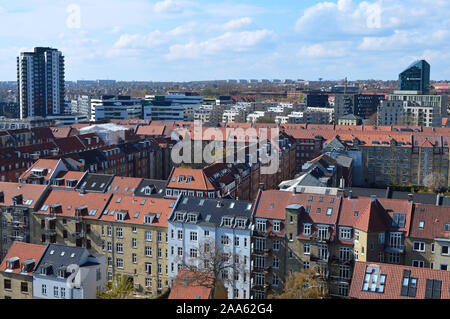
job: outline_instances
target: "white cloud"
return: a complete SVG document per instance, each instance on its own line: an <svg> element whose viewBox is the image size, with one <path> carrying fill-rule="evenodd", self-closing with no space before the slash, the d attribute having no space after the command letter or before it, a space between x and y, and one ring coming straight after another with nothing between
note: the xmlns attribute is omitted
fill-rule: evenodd
<svg viewBox="0 0 450 319"><path fill-rule="evenodd" d="M263 30L236 32L228 32L220 36L200 42L192 41L186 44L179 44L171 46L167 55L166 58L170 60L190 58L198 58L205 55L220 54L230 54L230 52L241 52L248 51L265 42L270 41L275 37L274 32L265 29Z"/></svg>
<svg viewBox="0 0 450 319"><path fill-rule="evenodd" d="M347 45L348 47L349 43L347 42L328 42L326 43L314 44L307 46L303 46L298 53L298 56L302 58L314 58L337 57L342 57L348 55Z"/></svg>
<svg viewBox="0 0 450 319"><path fill-rule="evenodd" d="M253 21L251 18L247 17L243 17L243 18L236 19L229 21L221 26L222 29L226 31L231 31L240 30L244 28L246 28L252 25Z"/></svg>
<svg viewBox="0 0 450 319"><path fill-rule="evenodd" d="M155 3L153 7L154 12L160 14L180 14L185 13L186 9L193 5L193 3L189 1L181 0L166 0Z"/></svg>

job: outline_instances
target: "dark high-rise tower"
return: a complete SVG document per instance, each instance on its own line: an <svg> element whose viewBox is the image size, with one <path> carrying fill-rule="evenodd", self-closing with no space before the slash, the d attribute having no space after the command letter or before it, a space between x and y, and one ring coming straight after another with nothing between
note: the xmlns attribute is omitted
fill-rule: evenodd
<svg viewBox="0 0 450 319"><path fill-rule="evenodd" d="M413 63L399 75L399 79L398 83L400 91L417 91L421 94L429 94L430 90L430 65L425 60L421 60Z"/></svg>
<svg viewBox="0 0 450 319"><path fill-rule="evenodd" d="M47 117L45 116L61 114L64 112L65 80L64 58L61 52L56 49L48 48L38 47L32 52L22 52L17 59L17 64L18 100L21 119L29 117L38 116Z"/></svg>

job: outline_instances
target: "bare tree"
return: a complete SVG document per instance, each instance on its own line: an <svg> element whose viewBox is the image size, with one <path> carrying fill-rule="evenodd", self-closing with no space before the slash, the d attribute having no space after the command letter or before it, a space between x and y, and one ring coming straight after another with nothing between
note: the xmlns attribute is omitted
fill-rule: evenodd
<svg viewBox="0 0 450 319"><path fill-rule="evenodd" d="M193 257L187 256L183 257L179 255L175 260L181 267L181 268L190 272L189 281L190 282L200 286L216 289L218 284L222 282L226 286L232 286L235 272L246 273L248 280L250 280L248 272L242 267L243 260L242 260L237 256L224 251L223 247L219 247L213 240L207 240L200 244Z"/></svg>
<svg viewBox="0 0 450 319"><path fill-rule="evenodd" d="M427 188L432 190L436 192L440 191L442 189L447 187L447 181L445 177L437 172L433 172L425 177L423 180L423 183Z"/></svg>
<svg viewBox="0 0 450 319"><path fill-rule="evenodd" d="M325 291L326 285L324 281L320 277L315 270L311 269L303 269L299 272L292 272L286 279L284 288L283 293L277 296L269 296L269 298L280 299L322 299L326 297Z"/></svg>

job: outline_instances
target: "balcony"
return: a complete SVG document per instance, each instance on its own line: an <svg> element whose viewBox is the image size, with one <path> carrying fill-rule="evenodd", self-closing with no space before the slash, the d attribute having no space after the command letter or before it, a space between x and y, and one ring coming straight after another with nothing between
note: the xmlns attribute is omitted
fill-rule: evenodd
<svg viewBox="0 0 450 319"><path fill-rule="evenodd" d="M56 229L46 229L45 232L46 235L49 236L55 236L56 234Z"/></svg>
<svg viewBox="0 0 450 319"><path fill-rule="evenodd" d="M24 233L23 235L17 234L13 234L8 236L11 240L16 241L24 241L26 237L26 236Z"/></svg>
<svg viewBox="0 0 450 319"><path fill-rule="evenodd" d="M72 236L76 239L79 239L84 238L85 234L83 231L77 231L73 233L72 232Z"/></svg>
<svg viewBox="0 0 450 319"><path fill-rule="evenodd" d="M253 236L258 237L267 237L269 234L266 230L264 231L256 229L254 230L253 231Z"/></svg>
<svg viewBox="0 0 450 319"><path fill-rule="evenodd" d="M50 220L55 220L56 218L56 214L54 213L48 213L46 214L45 215L45 220L52 221Z"/></svg>
<svg viewBox="0 0 450 319"><path fill-rule="evenodd" d="M22 221L9 221L7 227L13 229L22 229L27 228L28 225Z"/></svg>
<svg viewBox="0 0 450 319"><path fill-rule="evenodd" d="M387 252L394 253L404 253L405 251L405 246L403 245L395 246L391 246L389 245L385 247L385 251Z"/></svg>

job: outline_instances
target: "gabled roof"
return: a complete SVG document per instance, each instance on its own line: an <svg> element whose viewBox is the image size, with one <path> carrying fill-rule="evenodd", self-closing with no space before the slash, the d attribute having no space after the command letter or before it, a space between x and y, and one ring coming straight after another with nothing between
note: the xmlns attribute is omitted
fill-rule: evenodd
<svg viewBox="0 0 450 319"><path fill-rule="evenodd" d="M445 225L448 224L450 225L450 208L445 206L440 206L419 204L415 204L411 224L409 235L410 237L417 238L433 239L437 238L450 239L450 231L445 231ZM420 223L422 227L418 227Z"/></svg>

